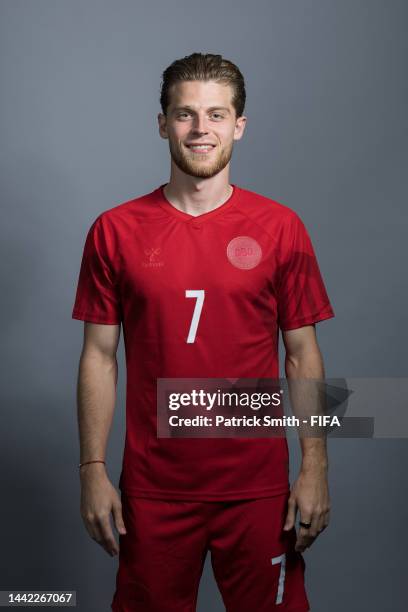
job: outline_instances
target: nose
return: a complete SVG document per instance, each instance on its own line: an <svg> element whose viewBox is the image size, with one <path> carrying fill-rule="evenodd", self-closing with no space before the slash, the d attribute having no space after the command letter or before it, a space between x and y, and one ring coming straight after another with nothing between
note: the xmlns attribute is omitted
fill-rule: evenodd
<svg viewBox="0 0 408 612"><path fill-rule="evenodd" d="M197 114L194 121L193 126L193 130L195 133L204 134L208 133L208 130L206 124L205 115L199 114Z"/></svg>

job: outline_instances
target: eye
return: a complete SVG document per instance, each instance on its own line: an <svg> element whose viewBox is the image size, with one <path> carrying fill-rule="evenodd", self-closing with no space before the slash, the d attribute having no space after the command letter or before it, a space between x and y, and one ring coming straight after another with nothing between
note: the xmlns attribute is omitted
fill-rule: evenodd
<svg viewBox="0 0 408 612"><path fill-rule="evenodd" d="M213 118L214 117L217 117L222 119L223 117L224 116L220 113L212 113Z"/></svg>
<svg viewBox="0 0 408 612"><path fill-rule="evenodd" d="M177 117L180 118L182 118L184 116L188 116L189 113L185 112L181 112L179 113L178 113Z"/></svg>

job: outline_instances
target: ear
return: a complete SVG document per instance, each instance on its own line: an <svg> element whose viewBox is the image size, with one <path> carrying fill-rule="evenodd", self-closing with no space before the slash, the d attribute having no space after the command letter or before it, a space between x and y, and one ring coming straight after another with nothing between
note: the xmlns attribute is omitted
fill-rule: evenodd
<svg viewBox="0 0 408 612"><path fill-rule="evenodd" d="M240 140L242 137L245 129L247 118L246 116L240 116L236 121L235 127L234 130L234 140Z"/></svg>
<svg viewBox="0 0 408 612"><path fill-rule="evenodd" d="M159 133L162 138L167 139L168 139L167 126L167 121L166 117L163 113L159 113L157 117L158 121L159 129Z"/></svg>

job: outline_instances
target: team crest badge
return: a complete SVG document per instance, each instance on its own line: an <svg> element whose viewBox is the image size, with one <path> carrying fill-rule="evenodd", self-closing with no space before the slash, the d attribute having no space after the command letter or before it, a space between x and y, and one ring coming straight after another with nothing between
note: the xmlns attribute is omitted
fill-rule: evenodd
<svg viewBox="0 0 408 612"><path fill-rule="evenodd" d="M227 246L227 255L228 259L233 266L243 270L247 270L255 268L258 265L262 258L262 249L258 242L253 238L246 236L239 236L232 239Z"/></svg>

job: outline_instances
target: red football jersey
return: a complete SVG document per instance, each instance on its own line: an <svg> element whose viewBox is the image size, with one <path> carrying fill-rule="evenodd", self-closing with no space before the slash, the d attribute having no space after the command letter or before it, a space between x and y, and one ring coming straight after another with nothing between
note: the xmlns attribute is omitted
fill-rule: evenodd
<svg viewBox="0 0 408 612"><path fill-rule="evenodd" d="M279 331L302 327L334 316L307 230L298 215L285 205L233 184L233 192L227 201L212 211L196 216L177 210L165 197L162 185L152 192L102 212L93 223L86 238L72 318L103 324L122 324L127 366L126 406L126 439L119 487L127 494L153 498L206 501L261 498L289 491L287 438L220 438L216 439L158 438L156 423L156 378L279 378L278 351ZM198 315L196 300L188 298L188 290L203 298Z"/></svg>

